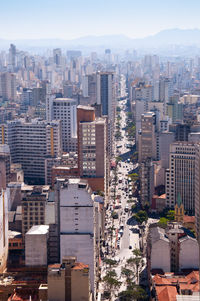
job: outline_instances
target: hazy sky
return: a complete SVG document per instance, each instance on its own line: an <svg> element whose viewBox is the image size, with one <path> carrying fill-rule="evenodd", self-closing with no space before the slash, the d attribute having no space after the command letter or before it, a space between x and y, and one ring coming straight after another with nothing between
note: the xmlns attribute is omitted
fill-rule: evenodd
<svg viewBox="0 0 200 301"><path fill-rule="evenodd" d="M142 37L159 32L161 30L171 28L200 28L200 0L102 0L8 0L0 0L0 38L8 39L55 38L70 39L90 35L120 34L124 34L130 37Z"/></svg>

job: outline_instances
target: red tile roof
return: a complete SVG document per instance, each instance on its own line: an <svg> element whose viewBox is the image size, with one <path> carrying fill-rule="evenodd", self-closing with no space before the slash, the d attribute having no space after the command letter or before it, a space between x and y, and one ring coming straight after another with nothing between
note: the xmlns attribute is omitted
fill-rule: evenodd
<svg viewBox="0 0 200 301"><path fill-rule="evenodd" d="M158 295L158 301L176 301L176 297L178 294L177 290L175 286L166 286L162 287L156 287L157 297Z"/></svg>
<svg viewBox="0 0 200 301"><path fill-rule="evenodd" d="M85 268L89 268L89 266L85 264L81 263L76 263L76 265L72 268L75 270L80 270Z"/></svg>

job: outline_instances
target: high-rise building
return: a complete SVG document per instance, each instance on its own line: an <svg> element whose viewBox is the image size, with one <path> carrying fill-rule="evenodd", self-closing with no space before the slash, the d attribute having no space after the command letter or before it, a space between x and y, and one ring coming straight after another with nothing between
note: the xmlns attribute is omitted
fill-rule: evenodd
<svg viewBox="0 0 200 301"><path fill-rule="evenodd" d="M42 121L38 119L34 119L30 120L20 119L21 120L8 121L6 125L1 125L0 138L0 144L8 144L10 148L11 158L12 162L21 164L24 172L24 176L25 180L31 183L40 184L44 184L45 178L45 160L46 156L50 156L54 157L60 154L62 149L61 130L61 125L60 121L51 121L53 122Z"/></svg>
<svg viewBox="0 0 200 301"><path fill-rule="evenodd" d="M139 156L139 162L143 162L144 161L148 158L155 159L156 157L156 117L155 113L151 112L147 112L147 113L141 115L141 131L139 134L139 146L138 150Z"/></svg>
<svg viewBox="0 0 200 301"><path fill-rule="evenodd" d="M10 180L10 171L11 159L9 146L5 144L0 144L0 189L4 188L5 189Z"/></svg>
<svg viewBox="0 0 200 301"><path fill-rule="evenodd" d="M72 83L68 82L64 82L63 85L63 97L66 98L72 98L73 94L73 87Z"/></svg>
<svg viewBox="0 0 200 301"><path fill-rule="evenodd" d="M87 301L91 300L90 284L89 275L89 269L88 265L76 261L76 257L72 256L69 256L62 259L62 264L53 264L48 267L48 301L61 301L65 300L76 301L84 300Z"/></svg>
<svg viewBox="0 0 200 301"><path fill-rule="evenodd" d="M12 100L12 101L16 100L16 78L15 74L8 72L3 72L5 73L1 73L0 78L1 76L0 84L1 82L1 89L0 89L2 96L3 100Z"/></svg>
<svg viewBox="0 0 200 301"><path fill-rule="evenodd" d="M112 154L113 150L112 146L113 146L114 121L115 119L116 99L115 95L114 74L111 72L99 72L101 73L97 73L97 104L101 105L102 111L102 116L107 116L107 120L108 146L108 151L110 155Z"/></svg>
<svg viewBox="0 0 200 301"><path fill-rule="evenodd" d="M67 98L56 98L52 95L48 95L46 101L46 117L48 121L57 120L61 120L62 134L62 147L64 152L76 151L77 149L77 112L76 113L77 107L77 103L75 99Z"/></svg>
<svg viewBox="0 0 200 301"><path fill-rule="evenodd" d="M100 72L102 73L97 73L97 104L101 104L102 106L102 115L108 116L109 119L113 121L114 121L115 107L115 102L114 83L114 74L110 72Z"/></svg>
<svg viewBox="0 0 200 301"><path fill-rule="evenodd" d="M83 78L83 84L82 82L83 88L83 97L88 97L88 103L92 105L93 104L97 103L97 74L95 73L87 75L86 74Z"/></svg>
<svg viewBox="0 0 200 301"><path fill-rule="evenodd" d="M108 188L108 180L107 147L107 140L106 119L101 117L95 118L95 109L91 107L87 106L80 106L80 104L77 108L77 116L78 138L78 163L79 173L81 178L86 178L90 186L93 190L101 190L106 192Z"/></svg>
<svg viewBox="0 0 200 301"><path fill-rule="evenodd" d="M54 62L56 65L57 66L61 66L62 54L61 49L59 48L55 49L53 51L53 56Z"/></svg>
<svg viewBox="0 0 200 301"><path fill-rule="evenodd" d="M160 78L159 81L155 82L154 85L154 100L158 101L162 101L164 104L164 112L166 115L167 108L167 104L172 96L173 94L173 85L171 79L167 78Z"/></svg>
<svg viewBox="0 0 200 301"><path fill-rule="evenodd" d="M90 273L91 288L93 292L95 291L97 258L96 257L96 248L95 213L94 215L95 210L94 203L92 199L92 192L86 181L79 179L70 179L67 181L58 180L56 187L55 195L58 206L58 222L60 230L60 260L67 256L76 256L78 261L89 265Z"/></svg>
<svg viewBox="0 0 200 301"><path fill-rule="evenodd" d="M14 44L10 44L9 53L9 63L13 70L14 72L14 68L16 67L16 46Z"/></svg>
<svg viewBox="0 0 200 301"><path fill-rule="evenodd" d="M154 192L154 167L153 163L151 159L146 159L146 161L142 162L140 165L140 173L139 171L140 177L140 186L141 192L140 194L141 198L141 202L143 206L147 204L148 205L152 204L151 203Z"/></svg>
<svg viewBox="0 0 200 301"><path fill-rule="evenodd" d="M167 207L174 208L175 205L178 198L179 194L186 212L191 215L194 215L195 209L195 145L190 142L175 142L170 145L170 155L169 170L166 171L166 199Z"/></svg>

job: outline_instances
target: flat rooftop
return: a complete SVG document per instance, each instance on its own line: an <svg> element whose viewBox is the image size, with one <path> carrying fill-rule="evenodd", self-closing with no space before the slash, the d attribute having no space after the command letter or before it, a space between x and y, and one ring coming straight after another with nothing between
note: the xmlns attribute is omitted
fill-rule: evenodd
<svg viewBox="0 0 200 301"><path fill-rule="evenodd" d="M26 234L31 235L47 234L49 231L49 226L47 225L36 225L32 226L30 230L25 234L28 235Z"/></svg>

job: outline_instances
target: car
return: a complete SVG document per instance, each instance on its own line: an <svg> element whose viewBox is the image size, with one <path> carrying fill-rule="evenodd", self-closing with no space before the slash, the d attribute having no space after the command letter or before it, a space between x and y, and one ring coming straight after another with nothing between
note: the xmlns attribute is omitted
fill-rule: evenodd
<svg viewBox="0 0 200 301"><path fill-rule="evenodd" d="M125 207L125 212L128 212L129 210L129 208L128 203Z"/></svg>
<svg viewBox="0 0 200 301"><path fill-rule="evenodd" d="M132 249L132 246L130 244L129 249Z"/></svg>
<svg viewBox="0 0 200 301"><path fill-rule="evenodd" d="M122 238L123 234L123 230L122 228L119 232L119 233Z"/></svg>

